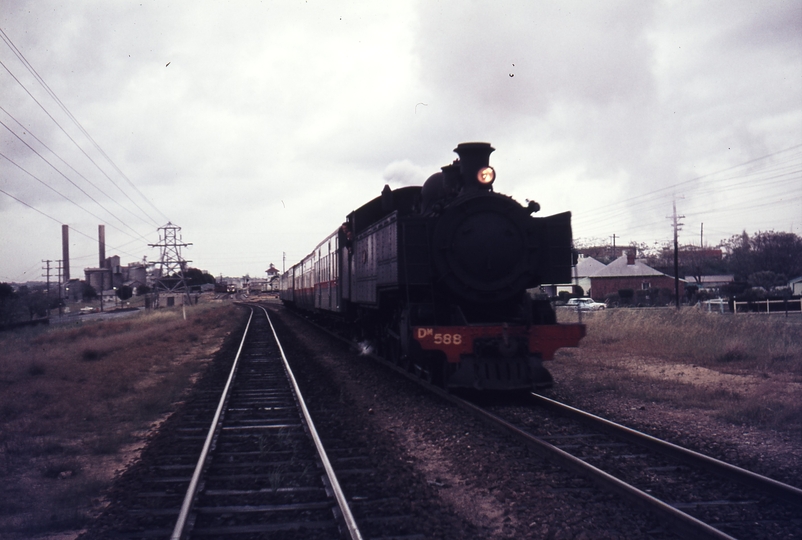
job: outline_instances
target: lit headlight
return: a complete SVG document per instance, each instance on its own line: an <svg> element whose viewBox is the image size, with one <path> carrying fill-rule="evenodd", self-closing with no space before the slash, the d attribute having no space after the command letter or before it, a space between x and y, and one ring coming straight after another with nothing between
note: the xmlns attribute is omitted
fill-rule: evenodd
<svg viewBox="0 0 802 540"><path fill-rule="evenodd" d="M488 166L480 169L477 174L477 179L481 185L487 185L492 184L495 178L495 172L493 168Z"/></svg>

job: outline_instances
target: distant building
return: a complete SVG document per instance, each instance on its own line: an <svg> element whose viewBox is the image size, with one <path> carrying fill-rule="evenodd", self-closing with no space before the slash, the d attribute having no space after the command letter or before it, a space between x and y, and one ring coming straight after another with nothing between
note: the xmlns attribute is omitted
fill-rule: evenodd
<svg viewBox="0 0 802 540"><path fill-rule="evenodd" d="M554 297L563 292L574 294L576 293L574 286L577 285L581 288L585 296L590 296L590 287L591 289L590 277L605 267L603 263L589 256L583 256L581 254L576 266L572 272L572 278L569 283L551 284L544 284L538 289L529 290L530 294L543 293L551 297Z"/></svg>
<svg viewBox="0 0 802 540"><path fill-rule="evenodd" d="M641 290L658 289L674 289L675 283L674 278L648 266L641 260L636 260L634 251L631 251L615 260L605 267L589 277L591 296L594 300L603 301L609 295L623 289ZM684 295L684 280L680 280L680 295Z"/></svg>
<svg viewBox="0 0 802 540"><path fill-rule="evenodd" d="M592 285L591 278L607 267L604 264L592 257L583 257L578 260L576 267L576 272L577 284L583 289L585 296L592 296Z"/></svg>
<svg viewBox="0 0 802 540"><path fill-rule="evenodd" d="M104 259L102 268L84 268L85 281L93 287L98 293L104 290L112 290L116 287L120 287L125 284L130 286L131 281L138 285L143 284L147 284L147 270L146 265L140 262L130 263L124 267L120 265L120 257L115 255L111 257Z"/></svg>

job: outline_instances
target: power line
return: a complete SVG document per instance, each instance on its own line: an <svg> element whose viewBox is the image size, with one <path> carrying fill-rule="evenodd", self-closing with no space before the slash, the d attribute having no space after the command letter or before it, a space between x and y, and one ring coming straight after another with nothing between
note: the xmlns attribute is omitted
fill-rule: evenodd
<svg viewBox="0 0 802 540"><path fill-rule="evenodd" d="M711 215L724 216L747 212L766 207L784 209L798 203L802 194L802 145L796 145L737 165L638 195L584 213L574 219L575 228L611 230L614 226L618 234L635 234L639 231L658 228L660 221L657 216L666 205L673 193L693 182L705 181L692 190L693 198L686 199L686 214L708 221ZM744 172L744 168L763 162L764 166ZM766 160L783 155L781 159L766 163ZM783 189L782 193L766 193L770 189L774 190ZM625 219L631 223L625 227L621 224ZM625 205L629 211L625 213L620 207ZM631 224L632 220L637 220L637 224Z"/></svg>
<svg viewBox="0 0 802 540"><path fill-rule="evenodd" d="M47 218L59 224L59 225L63 224L61 221L38 209L4 190L0 188L0 193L2 193ZM91 236L84 233L77 229L72 229L76 232L94 242L96 239ZM113 246L109 246L114 249L131 257L136 257L138 256L126 252L119 249Z"/></svg>
<svg viewBox="0 0 802 540"><path fill-rule="evenodd" d="M124 226L129 228L144 239L145 238L132 227L124 222L107 208L104 206L77 184L71 180L68 176L63 173L26 142L21 139L17 134L10 130L8 126L0 119L0 125L7 129L35 154L62 176L71 184L77 188L82 193L91 199L91 200ZM54 191L83 210L89 213L96 218L102 221L102 219L96 216L61 193L24 169L4 154L0 153L0 156L4 157L11 163L23 172L29 175L38 181L43 185ZM120 229L116 229L122 232Z"/></svg>
<svg viewBox="0 0 802 540"><path fill-rule="evenodd" d="M106 160L150 206L166 219L168 219L136 186L119 168L83 127L28 61L1 28L0 36L6 44L62 110L73 122L95 148ZM10 70L1 60L0 64L46 114L100 172L133 204L157 226L158 222L149 215L94 161L66 131Z"/></svg>
<svg viewBox="0 0 802 540"><path fill-rule="evenodd" d="M133 216L138 218L144 223L146 223L141 214L134 213L105 192L98 186L88 179L68 163L34 134L30 129L26 128L10 113L0 105L0 109L14 121L21 128L41 145L68 167L78 176L91 185L107 198L116 204L121 208ZM14 134L17 138L21 140L18 134L14 133L7 125L6 128ZM37 155L42 156L37 153Z"/></svg>

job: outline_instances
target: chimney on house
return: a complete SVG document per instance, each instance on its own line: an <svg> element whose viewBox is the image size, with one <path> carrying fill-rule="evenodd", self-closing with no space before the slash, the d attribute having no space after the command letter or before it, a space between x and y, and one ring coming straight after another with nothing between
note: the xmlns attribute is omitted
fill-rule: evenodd
<svg viewBox="0 0 802 540"><path fill-rule="evenodd" d="M633 248L627 251L627 265L634 265L635 263L636 254L636 250L637 249Z"/></svg>

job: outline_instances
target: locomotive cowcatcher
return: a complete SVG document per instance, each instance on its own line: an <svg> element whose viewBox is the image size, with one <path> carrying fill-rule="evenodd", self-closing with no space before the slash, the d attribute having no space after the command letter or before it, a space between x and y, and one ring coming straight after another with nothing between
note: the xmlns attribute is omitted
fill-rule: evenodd
<svg viewBox="0 0 802 540"><path fill-rule="evenodd" d="M570 212L536 218L531 215L540 209L535 201L523 206L510 197L494 192L495 172L488 162L493 149L488 143L462 143L454 150L460 157L421 185L392 190L386 185L380 196L349 214L342 226L321 242L312 253L282 275L280 297L287 305L318 314L328 314L363 347L376 350L380 355L446 388L471 388L483 390L529 389L552 384L552 378L542 361L552 359L557 348L575 346L586 333L582 324L558 324L550 300L535 298L526 291L544 284L570 283L573 260Z"/></svg>

